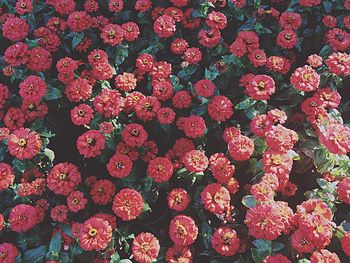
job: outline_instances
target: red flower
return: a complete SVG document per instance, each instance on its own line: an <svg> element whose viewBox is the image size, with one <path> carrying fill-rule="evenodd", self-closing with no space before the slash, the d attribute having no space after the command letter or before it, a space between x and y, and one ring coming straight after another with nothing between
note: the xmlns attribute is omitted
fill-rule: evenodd
<svg viewBox="0 0 350 263"><path fill-rule="evenodd" d="M329 28L333 28L336 27L337 23L337 21L336 17L329 15L325 16L322 20L323 24L327 27Z"/></svg>
<svg viewBox="0 0 350 263"><path fill-rule="evenodd" d="M10 165L5 163L0 163L0 192L8 188L9 186L13 184L15 177L14 171Z"/></svg>
<svg viewBox="0 0 350 263"><path fill-rule="evenodd" d="M25 80L20 83L19 86L20 90L19 93L23 99L28 99L32 101L41 100L44 96L46 92L46 83L40 78L36 76L28 76Z"/></svg>
<svg viewBox="0 0 350 263"><path fill-rule="evenodd" d="M232 103L227 97L223 96L214 96L210 101L208 104L208 113L210 117L214 120L218 122L223 122L231 118L233 114L233 105Z"/></svg>
<svg viewBox="0 0 350 263"><path fill-rule="evenodd" d="M117 88L123 91L129 92L134 89L136 88L137 81L134 75L135 74L124 72L123 74L119 75L116 76L115 81Z"/></svg>
<svg viewBox="0 0 350 263"><path fill-rule="evenodd" d="M184 154L182 161L188 171L192 173L197 173L204 172L207 168L209 163L208 159L204 153L202 151L198 150L191 150Z"/></svg>
<svg viewBox="0 0 350 263"><path fill-rule="evenodd" d="M256 238L260 239L273 240L282 234L284 227L281 216L279 214L274 204L264 204L263 205L259 204L249 209L246 216L245 222L249 229L249 234Z"/></svg>
<svg viewBox="0 0 350 263"><path fill-rule="evenodd" d="M240 241L235 231L229 227L221 227L217 229L216 229L212 237L211 238L211 243L216 252L217 252L221 255L226 256L232 256L236 254L237 253L240 246Z"/></svg>
<svg viewBox="0 0 350 263"><path fill-rule="evenodd" d="M2 33L4 37L14 42L20 41L27 37L30 28L28 24L24 18L23 18L12 17L7 19L5 23L3 23L2 29Z"/></svg>
<svg viewBox="0 0 350 263"><path fill-rule="evenodd" d="M11 131L13 131L22 128L25 122L24 115L24 114L21 110L21 109L10 107L7 112L3 118L5 124L7 128Z"/></svg>
<svg viewBox="0 0 350 263"><path fill-rule="evenodd" d="M207 15L206 20L206 24L210 27L221 30L225 28L227 24L227 20L226 16L223 13L219 12L213 11Z"/></svg>
<svg viewBox="0 0 350 263"><path fill-rule="evenodd" d="M188 91L182 90L180 90L175 93L172 99L172 103L174 107L178 109L182 109L190 107L192 100L192 98Z"/></svg>
<svg viewBox="0 0 350 263"><path fill-rule="evenodd" d="M105 148L105 143L106 139L105 138L101 132L97 130L90 130L78 137L77 142L77 148L80 154L84 156L86 158L90 158L95 157L100 155L102 150Z"/></svg>
<svg viewBox="0 0 350 263"><path fill-rule="evenodd" d="M175 113L172 109L168 107L163 107L165 108L160 108L157 113L157 118L160 124L164 125L168 125L174 122L175 118Z"/></svg>
<svg viewBox="0 0 350 263"><path fill-rule="evenodd" d="M9 243L3 243L1 244L0 245L0 249L1 261L2 263L6 263L15 262L18 255L18 250L13 244Z"/></svg>
<svg viewBox="0 0 350 263"><path fill-rule="evenodd" d="M201 194L201 199L205 209L209 211L214 214L221 214L228 210L230 203L231 197L230 199L230 194L227 189L219 184L215 183L211 184L210 184L205 187Z"/></svg>
<svg viewBox="0 0 350 263"><path fill-rule="evenodd" d="M111 176L118 178L123 178L127 176L131 173L133 167L133 163L127 155L119 154L115 154L110 160L108 164L107 165L107 169Z"/></svg>
<svg viewBox="0 0 350 263"><path fill-rule="evenodd" d="M176 38L171 44L171 50L174 54L178 54L179 55L184 53L188 47L188 43L185 39L181 38Z"/></svg>
<svg viewBox="0 0 350 263"><path fill-rule="evenodd" d="M151 71L153 67L154 59L152 55L150 54L144 53L140 55L139 55L137 59L136 60L136 67L142 72L149 72Z"/></svg>
<svg viewBox="0 0 350 263"><path fill-rule="evenodd" d="M137 24L133 22L127 22L121 26L124 31L124 39L127 41L133 42L134 41L137 39L140 33L139 28Z"/></svg>
<svg viewBox="0 0 350 263"><path fill-rule="evenodd" d="M233 138L229 141L228 145L228 149L231 156L234 160L239 161L248 160L253 153L254 151L254 142L248 137L243 135L239 135L239 136Z"/></svg>
<svg viewBox="0 0 350 263"><path fill-rule="evenodd" d="M173 36L176 30L176 27L175 22L171 16L167 15L162 15L155 20L153 27L154 32L158 34L160 38L161 37L165 37L167 38Z"/></svg>
<svg viewBox="0 0 350 263"><path fill-rule="evenodd" d="M343 250L346 255L350 257L350 231L346 232L346 233L341 240L341 245Z"/></svg>
<svg viewBox="0 0 350 263"><path fill-rule="evenodd" d="M336 191L338 195L338 197L342 202L346 204L350 204L350 177L349 177L340 181L337 187Z"/></svg>
<svg viewBox="0 0 350 263"><path fill-rule="evenodd" d="M265 133L267 146L272 149L281 152L287 152L292 149L294 145L298 140L298 136L296 132L285 127L279 124L277 126L273 126Z"/></svg>
<svg viewBox="0 0 350 263"><path fill-rule="evenodd" d="M158 100L163 101L170 99L173 95L174 91L174 89L172 85L169 81L163 81L158 83L153 86L153 91L152 96L156 97Z"/></svg>
<svg viewBox="0 0 350 263"><path fill-rule="evenodd" d="M49 173L47 178L48 188L56 194L61 194L67 196L68 196L70 192L72 192L81 181L81 175L76 166L70 163L59 163L53 167Z"/></svg>
<svg viewBox="0 0 350 263"><path fill-rule="evenodd" d="M124 106L125 100L118 91L115 90L103 89L101 93L95 97L93 102L94 108L99 115L104 115L105 118L116 117L122 111Z"/></svg>
<svg viewBox="0 0 350 263"><path fill-rule="evenodd" d="M262 263L292 263L288 258L281 254L275 254L277 255L273 255L265 257L265 258Z"/></svg>
<svg viewBox="0 0 350 263"><path fill-rule="evenodd" d="M237 57L241 57L245 55L247 51L246 45L242 42L237 41L233 42L230 46L230 52Z"/></svg>
<svg viewBox="0 0 350 263"><path fill-rule="evenodd" d="M189 247L184 247L175 245L167 249L165 260L169 263L192 263L192 253Z"/></svg>
<svg viewBox="0 0 350 263"><path fill-rule="evenodd" d="M100 251L106 249L112 238L112 229L108 222L100 218L92 217L83 223L81 227L78 235L79 243L82 249L89 251L93 250Z"/></svg>
<svg viewBox="0 0 350 263"><path fill-rule="evenodd" d="M321 3L321 0L300 0L299 3L302 6L310 7L318 5Z"/></svg>
<svg viewBox="0 0 350 263"><path fill-rule="evenodd" d="M214 178L220 183L227 183L229 179L231 179L235 171L235 166L230 164L230 162L228 158L222 153L216 153L211 156L209 160L210 168L210 170Z"/></svg>
<svg viewBox="0 0 350 263"><path fill-rule="evenodd" d="M188 246L194 243L197 237L198 233L198 229L196 225L194 220L190 217L185 215L176 215L171 221L169 227L169 235L171 239L175 244L175 245L182 246Z"/></svg>
<svg viewBox="0 0 350 263"><path fill-rule="evenodd" d="M196 92L197 95L200 96L205 97L209 97L213 95L215 90L215 86L213 82L211 80L203 79L195 83L194 88Z"/></svg>
<svg viewBox="0 0 350 263"><path fill-rule="evenodd" d="M92 119L94 115L93 114L93 110L89 105L85 104L80 104L72 109L71 112L71 119L74 124L79 126L82 125L87 125Z"/></svg>
<svg viewBox="0 0 350 263"><path fill-rule="evenodd" d="M202 54L199 48L188 48L184 53L184 60L190 64L198 64L202 59Z"/></svg>
<svg viewBox="0 0 350 263"><path fill-rule="evenodd" d="M121 44L124 38L124 32L120 25L113 24L107 24L102 30L100 35L104 43L109 45L114 46Z"/></svg>
<svg viewBox="0 0 350 263"><path fill-rule="evenodd" d="M336 52L340 51L344 51L349 48L350 44L350 34L343 30L338 28L336 28L329 30L326 34L326 41L333 49Z"/></svg>
<svg viewBox="0 0 350 263"><path fill-rule="evenodd" d="M33 228L37 223L37 212L36 208L30 205L24 204L19 204L12 208L10 214L9 218L10 228L12 231L20 233L21 232L25 232Z"/></svg>
<svg viewBox="0 0 350 263"><path fill-rule="evenodd" d="M235 137L240 136L241 134L239 129L235 127L226 127L224 131L222 136L223 140L227 143L232 139Z"/></svg>
<svg viewBox="0 0 350 263"><path fill-rule="evenodd" d="M190 198L186 190L182 188L174 188L176 189L172 189L167 196L167 201L169 208L179 212L185 210L189 204L190 202Z"/></svg>
<svg viewBox="0 0 350 263"><path fill-rule="evenodd" d="M330 71L335 74L340 76L341 75L347 76L350 75L350 55L346 53L335 52L337 53L332 53L327 59L325 63L329 68Z"/></svg>
<svg viewBox="0 0 350 263"><path fill-rule="evenodd" d="M293 162L292 158L286 153L282 153L278 151L271 149L270 149L264 152L262 161L263 165L263 170L267 173L271 173L276 175L280 178L284 178L290 174L292 168Z"/></svg>
<svg viewBox="0 0 350 263"><path fill-rule="evenodd" d="M193 139L196 138L198 138L202 136L206 130L206 126L205 122L203 118L199 116L192 115L184 119L184 131L186 136Z"/></svg>
<svg viewBox="0 0 350 263"><path fill-rule="evenodd" d="M118 12L122 11L124 5L123 0L112 0L110 1L109 1L108 5L109 11L118 13Z"/></svg>
<svg viewBox="0 0 350 263"><path fill-rule="evenodd" d="M249 83L246 87L246 93L251 97L256 100L266 100L270 99L270 96L275 93L275 83L273 79L269 76L265 75L255 75L252 79L250 85Z"/></svg>
<svg viewBox="0 0 350 263"><path fill-rule="evenodd" d="M332 153L341 155L350 152L350 130L348 127L341 124L337 124L333 123L335 124L331 124L324 126L323 125L320 129L319 139L322 144Z"/></svg>
<svg viewBox="0 0 350 263"><path fill-rule="evenodd" d="M135 9L141 12L142 13L148 11L150 9L152 5L152 1L150 0L137 0L137 2L135 4Z"/></svg>
<svg viewBox="0 0 350 263"><path fill-rule="evenodd" d="M28 51L28 61L26 65L30 70L37 72L44 71L42 72L46 71L51 68L52 62L52 56L50 52L43 48L39 46L33 48Z"/></svg>
<svg viewBox="0 0 350 263"><path fill-rule="evenodd" d="M143 232L142 232L135 237L132 244L132 254L136 261L140 263L150 263L156 261L157 258L160 250L160 247L158 239L153 235L151 233Z"/></svg>
<svg viewBox="0 0 350 263"><path fill-rule="evenodd" d="M136 219L136 217L140 215L142 211L144 206L144 202L142 197L141 194L134 190L129 188L125 188L118 192L115 197L113 203L112 208L115 214L124 221L128 221Z"/></svg>
<svg viewBox="0 0 350 263"><path fill-rule="evenodd" d="M4 59L6 62L8 64L13 67L20 66L18 65L23 65L27 62L28 58L27 56L28 54L28 50L29 46L28 45L21 42L19 42L10 46L5 50L4 55Z"/></svg>
<svg viewBox="0 0 350 263"><path fill-rule="evenodd" d="M157 111L160 109L161 105L157 98L156 98L152 96L146 96L145 98L141 100L136 104L134 108L136 114L138 118L145 122L151 121L153 119L157 116Z"/></svg>
<svg viewBox="0 0 350 263"><path fill-rule="evenodd" d="M172 176L173 172L173 166L171 162L166 158L160 157L158 157L154 159L149 161L148 167L147 169L147 173L154 181L159 183L169 181Z"/></svg>
<svg viewBox="0 0 350 263"><path fill-rule="evenodd" d="M249 51L249 52L259 48L259 38L257 34L255 32L251 31L241 31L237 34L236 41L239 42L243 43L246 47L247 51Z"/></svg>
<svg viewBox="0 0 350 263"><path fill-rule="evenodd" d="M99 180L98 180L91 185L90 195L91 195L92 200L95 204L104 205L105 205L111 202L114 195L116 191L116 188L112 182L108 180L103 179Z"/></svg>
<svg viewBox="0 0 350 263"><path fill-rule="evenodd" d="M91 96L92 92L92 86L87 79L83 78L78 78L68 83L70 84L66 86L65 92L68 99L72 102L77 102L84 101L88 100Z"/></svg>
<svg viewBox="0 0 350 263"><path fill-rule="evenodd" d="M280 47L281 47L285 49L293 49L296 44L298 40L297 36L295 32L291 30L283 30L277 35L276 42Z"/></svg>
<svg viewBox="0 0 350 263"><path fill-rule="evenodd" d="M67 24L70 29L74 32L79 32L87 30L91 25L91 16L86 13L88 12L82 11L76 11L71 13L70 13L67 20Z"/></svg>
<svg viewBox="0 0 350 263"><path fill-rule="evenodd" d="M136 147L134 146L140 147L144 144L148 137L148 135L146 131L144 129L142 125L134 123L132 123L127 125L126 125L122 133L122 138L125 143L129 146L132 147Z"/></svg>
<svg viewBox="0 0 350 263"><path fill-rule="evenodd" d="M74 191L70 193L67 198L67 205L69 210L73 212L77 212L85 208L86 205L88 200L85 198L84 197L84 193L79 191Z"/></svg>
<svg viewBox="0 0 350 263"><path fill-rule="evenodd" d="M337 263L341 263L340 259L339 258L335 253L331 253L331 252L325 249L320 249L322 250L313 252L310 258L311 263L328 262Z"/></svg>
<svg viewBox="0 0 350 263"><path fill-rule="evenodd" d="M250 129L253 133L261 138L264 138L265 136L265 132L270 129L273 124L273 120L267 115L265 114L261 114L263 115L258 115L252 119L251 123L250 124Z"/></svg>
<svg viewBox="0 0 350 263"><path fill-rule="evenodd" d="M317 89L318 89L320 82L320 77L314 69L309 66L305 65L305 66L297 68L293 73L290 79L291 84L297 89L302 91L309 92L313 91Z"/></svg>
<svg viewBox="0 0 350 263"><path fill-rule="evenodd" d="M39 152L42 146L42 142L40 138L39 134L26 128L19 128L21 129L15 131L9 136L8 147L10 154L21 160L26 159L31 159L36 156Z"/></svg>
<svg viewBox="0 0 350 263"><path fill-rule="evenodd" d="M308 231L303 230L301 229L296 230L291 236L291 246L299 253L309 253L314 250L315 247Z"/></svg>
<svg viewBox="0 0 350 263"><path fill-rule="evenodd" d="M279 19L279 23L281 27L281 28L291 30L297 30L300 26L302 22L301 15L297 13L293 12L283 12L280 17Z"/></svg>

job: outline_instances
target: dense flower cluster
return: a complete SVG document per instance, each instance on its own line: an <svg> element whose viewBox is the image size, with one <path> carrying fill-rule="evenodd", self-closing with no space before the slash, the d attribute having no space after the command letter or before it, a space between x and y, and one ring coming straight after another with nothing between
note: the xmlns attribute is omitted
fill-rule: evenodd
<svg viewBox="0 0 350 263"><path fill-rule="evenodd" d="M152 1L148 0L40 0L0 1L0 161L0 262L167 262L174 263L211 262L301 263L348 262L350 255L350 128L349 124L350 46L350 1L328 1L312 0L290 1L205 0L201 1L177 0Z"/></svg>

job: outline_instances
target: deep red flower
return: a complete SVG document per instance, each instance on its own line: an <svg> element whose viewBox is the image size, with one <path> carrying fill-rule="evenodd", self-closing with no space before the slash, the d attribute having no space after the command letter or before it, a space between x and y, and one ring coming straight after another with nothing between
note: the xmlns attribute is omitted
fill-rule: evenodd
<svg viewBox="0 0 350 263"><path fill-rule="evenodd" d="M186 190L182 188L174 188L176 189L172 189L167 196L167 201L169 208L179 212L185 210L189 204L190 202L190 198Z"/></svg>
<svg viewBox="0 0 350 263"><path fill-rule="evenodd" d="M15 174L12 168L9 164L5 163L1 162L3 163L0 163L0 192L6 189L11 185L13 184L15 178Z"/></svg>
<svg viewBox="0 0 350 263"><path fill-rule="evenodd" d="M94 183L91 186L90 194L93 202L100 205L105 205L111 202L116 191L116 187L114 185L111 181L104 179L100 179L102 180L98 180Z"/></svg>
<svg viewBox="0 0 350 263"><path fill-rule="evenodd" d="M136 261L140 263L148 263L156 261L157 258L160 250L160 247L158 239L153 235L151 233L143 232L142 232L135 237L132 244L132 254Z"/></svg>
<svg viewBox="0 0 350 263"><path fill-rule="evenodd" d="M52 168L48 175L47 180L48 188L56 194L61 194L67 196L68 196L70 192L72 192L81 181L81 175L77 168L78 167L73 164L69 163L59 163Z"/></svg>
<svg viewBox="0 0 350 263"><path fill-rule="evenodd" d="M127 176L131 173L133 167L133 163L127 155L119 154L115 154L110 160L108 164L107 165L107 169L111 176L118 178L123 178Z"/></svg>
<svg viewBox="0 0 350 263"><path fill-rule="evenodd" d="M108 24L101 30L101 34L100 35L104 43L109 45L114 46L121 44L124 38L124 32L120 25L112 24Z"/></svg>
<svg viewBox="0 0 350 263"><path fill-rule="evenodd" d="M77 142L77 148L80 154L84 156L86 158L90 158L95 157L100 155L102 150L105 148L105 144L106 140L104 136L100 131L96 130L90 130L78 137Z"/></svg>
<svg viewBox="0 0 350 263"><path fill-rule="evenodd" d="M239 136L233 138L229 141L228 145L228 149L231 156L234 160L239 161L248 160L253 153L254 151L254 142L248 137L243 135L239 135Z"/></svg>
<svg viewBox="0 0 350 263"><path fill-rule="evenodd" d="M79 244L82 248L82 249L90 251L93 250L99 251L103 250L107 247L110 242L112 238L112 229L108 222L100 218L92 217L83 223L78 234Z"/></svg>
<svg viewBox="0 0 350 263"><path fill-rule="evenodd" d="M134 190L129 188L125 188L118 192L114 198L112 208L115 214L124 221L128 221L136 219L141 213L143 209L144 205L144 202L142 197L140 193Z"/></svg>
<svg viewBox="0 0 350 263"><path fill-rule="evenodd" d="M165 37L167 38L173 36L176 30L176 27L175 22L171 16L167 15L162 15L155 20L153 27L154 32L158 34L161 37Z"/></svg>
<svg viewBox="0 0 350 263"><path fill-rule="evenodd" d="M207 185L201 193L201 199L205 209L209 211L214 214L221 214L227 211L230 205L230 200L231 200L229 191L224 187L217 183L215 183Z"/></svg>
<svg viewBox="0 0 350 263"><path fill-rule="evenodd" d="M2 28L2 33L4 37L14 42L20 41L27 37L30 28L26 20L27 19L22 18L12 17L8 19L7 19L5 23L3 23Z"/></svg>
<svg viewBox="0 0 350 263"><path fill-rule="evenodd" d="M8 147L10 154L21 160L26 159L31 159L36 156L39 152L42 146L42 142L38 133L31 131L27 128L21 128L18 130L16 130L9 136Z"/></svg>
<svg viewBox="0 0 350 263"><path fill-rule="evenodd" d="M223 122L230 119L232 116L234 111L232 102L226 97L224 96L214 96L210 101L208 104L208 113L210 117L214 120L219 122Z"/></svg>
<svg viewBox="0 0 350 263"><path fill-rule="evenodd" d="M171 221L169 227L169 235L171 239L175 244L175 245L182 246L188 246L194 243L197 238L198 233L198 229L196 225L194 220L190 217L185 215L176 215Z"/></svg>
<svg viewBox="0 0 350 263"><path fill-rule="evenodd" d="M37 223L37 213L36 208L30 205L24 204L20 204L15 206L11 209L11 210L9 218L10 228L12 231L20 233L21 232L25 232L33 228Z"/></svg>
<svg viewBox="0 0 350 263"><path fill-rule="evenodd" d="M320 77L316 71L312 68L309 66L305 65L305 66L297 68L293 73L290 79L291 84L297 89L306 92L310 92L315 90L318 89L320 82Z"/></svg>
<svg viewBox="0 0 350 263"><path fill-rule="evenodd" d="M169 181L173 174L173 166L171 162L166 158L161 157L157 157L152 160L150 160L148 166L147 170L147 174L156 182L160 183L164 182Z"/></svg>
<svg viewBox="0 0 350 263"><path fill-rule="evenodd" d="M232 256L236 254L237 253L240 246L240 241L238 237L237 236L236 231L232 229L229 227L221 227L217 229L216 229L212 237L211 238L211 243L216 252L217 252L221 255L226 256Z"/></svg>
<svg viewBox="0 0 350 263"><path fill-rule="evenodd" d="M134 146L140 147L144 144L148 137L148 135L142 125L136 123L132 123L127 125L126 125L122 133L122 138L125 143L129 146L132 147L136 147Z"/></svg>

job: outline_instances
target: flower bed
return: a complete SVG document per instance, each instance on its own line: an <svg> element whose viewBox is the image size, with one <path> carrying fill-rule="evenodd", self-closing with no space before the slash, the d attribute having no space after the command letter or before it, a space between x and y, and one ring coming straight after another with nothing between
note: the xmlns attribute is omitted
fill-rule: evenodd
<svg viewBox="0 0 350 263"><path fill-rule="evenodd" d="M279 263L290 262L348 262L350 255L350 127L350 94L348 90L350 70L350 1L312 0L293 1L211 0L134 0L130 1L114 0L1 0L0 5L0 67L2 74L0 81L0 199L0 262L141 262Z"/></svg>

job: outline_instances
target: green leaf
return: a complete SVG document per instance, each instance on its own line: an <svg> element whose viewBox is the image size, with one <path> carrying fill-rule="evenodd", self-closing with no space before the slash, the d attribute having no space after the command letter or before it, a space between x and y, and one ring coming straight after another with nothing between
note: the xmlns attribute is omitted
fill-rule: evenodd
<svg viewBox="0 0 350 263"><path fill-rule="evenodd" d="M84 32L79 32L81 33L75 33L73 38L72 41L72 48L75 49L77 45L79 45L84 38Z"/></svg>
<svg viewBox="0 0 350 263"><path fill-rule="evenodd" d="M212 233L212 229L210 225L207 222L203 221L201 229L201 231L204 243L205 249L208 250L210 246Z"/></svg>
<svg viewBox="0 0 350 263"><path fill-rule="evenodd" d="M299 154L294 151L295 150L290 150L289 149L288 154L293 160L300 160L301 159Z"/></svg>
<svg viewBox="0 0 350 263"><path fill-rule="evenodd" d="M54 252L59 253L61 249L62 237L59 231L57 231L51 240L49 247L49 252Z"/></svg>
<svg viewBox="0 0 350 263"><path fill-rule="evenodd" d="M43 245L34 249L29 250L24 253L24 256L23 263L37 263L42 262L46 254L46 246Z"/></svg>
<svg viewBox="0 0 350 263"><path fill-rule="evenodd" d="M257 203L257 202L253 196L251 195L246 195L248 196L244 196L242 199L242 204L248 208L250 208L254 207Z"/></svg>
<svg viewBox="0 0 350 263"><path fill-rule="evenodd" d="M220 73L218 72L216 68L213 70L206 69L205 72L205 78L209 80L213 80L218 76L219 76Z"/></svg>
<svg viewBox="0 0 350 263"><path fill-rule="evenodd" d="M45 97L44 95L44 100L53 100L58 99L62 97L62 93L61 90L58 89L54 87L50 86L48 86L46 92Z"/></svg>
<svg viewBox="0 0 350 263"><path fill-rule="evenodd" d="M327 45L325 45L321 50L319 54L320 56L324 58L327 57L332 54L333 50L331 46Z"/></svg>
<svg viewBox="0 0 350 263"><path fill-rule="evenodd" d="M329 1L322 1L323 6L326 13L330 13L332 10L332 3Z"/></svg>
<svg viewBox="0 0 350 263"><path fill-rule="evenodd" d="M26 170L26 166L25 163L17 159L14 159L12 162L13 168L18 171L20 172L24 172Z"/></svg>
<svg viewBox="0 0 350 263"><path fill-rule="evenodd" d="M119 262L122 263L134 263L129 259L123 259Z"/></svg>
<svg viewBox="0 0 350 263"><path fill-rule="evenodd" d="M54 151L50 150L52 149L46 148L44 150L44 155L47 156L50 161L53 161L55 157L55 155Z"/></svg>
<svg viewBox="0 0 350 263"><path fill-rule="evenodd" d="M235 109L241 110L246 109L254 105L257 101L249 97L246 97L246 98L235 106Z"/></svg>
<svg viewBox="0 0 350 263"><path fill-rule="evenodd" d="M273 240L272 245L272 250L273 252L277 252L283 249L285 246L284 244L279 242L274 242Z"/></svg>
<svg viewBox="0 0 350 263"><path fill-rule="evenodd" d="M110 263L120 263L121 262L120 257L117 251L116 253L115 253L111 256Z"/></svg>

